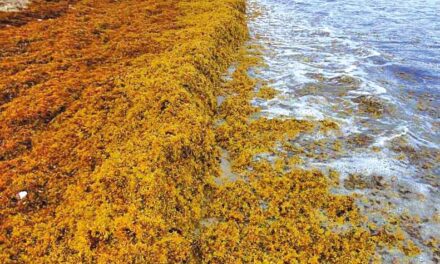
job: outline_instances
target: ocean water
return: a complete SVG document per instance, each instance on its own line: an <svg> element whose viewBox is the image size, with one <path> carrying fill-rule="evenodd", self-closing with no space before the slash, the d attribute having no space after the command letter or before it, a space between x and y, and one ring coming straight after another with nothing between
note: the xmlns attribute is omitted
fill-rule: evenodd
<svg viewBox="0 0 440 264"><path fill-rule="evenodd" d="M440 240L440 28L440 0L411 0L398 2L389 0L250 0L251 11L260 10L261 14L249 22L252 39L264 47L263 56L267 67L261 69L256 76L270 82L272 87L281 93L272 100L255 100L254 104L262 107L264 115L270 118L288 118L312 120L333 120L340 125L342 131L328 135L302 136L293 143L306 148L310 145L321 142L319 151L327 155L303 155L305 167L317 167L324 170L337 170L341 176L340 185L334 192L361 194L368 199L358 203L372 220L379 222L395 214L405 223L407 236L422 249L422 254L410 260L413 263L440 263L440 257L427 242L432 239ZM385 263L404 258L399 252L384 252ZM336 142L342 147L336 152L333 147Z"/></svg>

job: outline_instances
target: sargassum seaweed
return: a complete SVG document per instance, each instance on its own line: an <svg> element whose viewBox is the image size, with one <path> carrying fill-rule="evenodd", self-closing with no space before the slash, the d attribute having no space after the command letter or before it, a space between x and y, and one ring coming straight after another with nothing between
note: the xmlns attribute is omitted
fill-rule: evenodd
<svg viewBox="0 0 440 264"><path fill-rule="evenodd" d="M386 230L372 231L365 227L352 197L334 195L329 192L330 181L320 171L306 171L294 168L298 160L283 154L277 146L288 147L288 140L317 129L332 129L336 126L330 122L314 123L290 120L249 119L259 111L248 103L254 95L255 81L247 75L248 68L259 60L238 51L247 39L245 0L167 0L87 1L62 1L69 4L53 17L49 16L40 21L25 16L12 26L1 28L0 108L0 262L5 263L294 263L340 262L361 263L371 259L377 246L405 245L401 235ZM221 148L230 153L232 171L240 176L234 181L216 185L215 179L221 176L220 165ZM231 82L224 84L222 76L233 61L241 62ZM265 152L277 153L277 161L254 160L256 155ZM227 100L218 108L216 102L217 95L224 95ZM30 6L39 12L46 10Z"/></svg>

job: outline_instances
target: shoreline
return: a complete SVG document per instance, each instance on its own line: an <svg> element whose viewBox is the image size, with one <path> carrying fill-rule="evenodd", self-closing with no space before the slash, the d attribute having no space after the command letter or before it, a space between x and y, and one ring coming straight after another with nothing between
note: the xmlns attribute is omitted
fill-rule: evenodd
<svg viewBox="0 0 440 264"><path fill-rule="evenodd" d="M353 196L332 193L331 189L340 180L337 172L326 174L317 170L304 169L299 155L305 151L293 147L292 143L301 136L337 132L340 126L331 120L311 121L282 118L265 118L252 101L273 99L278 93L267 80L258 79L257 72L263 67L262 48L255 39L250 39L246 22L263 11L256 7L246 16L246 0L211 1L203 0L164 1L159 3L132 1L127 4L96 1L93 6L79 2L58 17L0 29L2 36L14 36L14 41L2 42L8 49L1 55L8 67L0 84L2 131L0 155L0 260L74 263L83 262L228 263L274 263L281 260L288 263L351 263L382 262L376 251L382 247L397 250L411 257L420 251L396 225L375 226L360 210ZM24 62L31 62L29 68L19 68ZM71 33L60 24L70 23ZM38 58L29 61L28 52ZM53 46L58 40L63 42L63 46ZM66 53L72 61L62 61ZM72 49L79 39L82 46ZM142 32L146 23L152 27ZM35 71L47 66L44 73ZM45 37L52 41L46 47ZM58 91L67 84L72 87ZM38 35L49 29L48 35Z"/></svg>
<svg viewBox="0 0 440 264"><path fill-rule="evenodd" d="M339 180L331 189L334 194L353 195L363 214L380 227L385 223L392 223L393 228L400 229L407 239L411 239L422 253L413 257L408 257L393 249L382 249L377 253L383 257L383 262L436 263L438 256L438 196L435 174L437 149L433 140L433 149L427 149L424 144L415 144L423 130L419 131L406 121L412 118L394 110L402 109L419 114L418 109L404 108L406 100L401 101L393 96L396 87L380 82L388 78L382 74L377 83L374 74L397 61L386 59L386 52L369 45L350 33L369 29L356 22L352 28L342 22L351 12L337 7L355 2L347 0L342 3L328 3L318 0L306 5L272 0L251 2L264 8L259 18L249 23L251 34L263 47L263 57L268 66L254 75L268 81L278 94L271 100L254 99L252 105L262 107L262 116L272 118L310 120L334 120L341 127L330 133L315 133L301 136L291 142L293 151L287 152L297 156L303 163L299 166L305 169L316 168L328 174L337 171L340 175ZM321 2L332 10L331 15L317 11ZM384 59L385 65L374 65L375 60ZM382 5L387 6L386 1L381 1ZM407 10L406 16L413 13ZM372 3L363 3L368 7ZM407 17L400 22L407 22Z"/></svg>

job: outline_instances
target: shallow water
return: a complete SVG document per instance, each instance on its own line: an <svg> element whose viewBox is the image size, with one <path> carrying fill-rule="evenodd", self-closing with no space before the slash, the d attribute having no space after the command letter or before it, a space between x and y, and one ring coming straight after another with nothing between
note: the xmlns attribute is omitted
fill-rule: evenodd
<svg viewBox="0 0 440 264"><path fill-rule="evenodd" d="M250 5L262 10L262 14L250 22L251 35L265 48L264 59L268 67L258 72L257 77L271 82L271 86L281 92L274 100L255 100L254 103L263 109L263 114L271 118L280 117L313 120L331 119L341 126L341 132L328 135L305 136L292 143L304 147L320 142L320 150L302 156L306 167L318 167L325 170L334 169L341 173L341 183L335 192L360 194L368 198L369 202L359 203L372 218L378 209L371 205L372 201L388 204L383 217L394 213L405 219L410 218L412 223L405 230L423 251L421 255L411 261L415 263L436 263L440 258L426 243L431 239L440 239L440 171L439 167L440 131L440 0L415 0L400 2L385 0L374 1L288 0L250 0ZM383 252L386 262L402 256L395 252ZM353 184L353 179L357 179L366 184ZM337 150L333 147L336 143L341 146Z"/></svg>

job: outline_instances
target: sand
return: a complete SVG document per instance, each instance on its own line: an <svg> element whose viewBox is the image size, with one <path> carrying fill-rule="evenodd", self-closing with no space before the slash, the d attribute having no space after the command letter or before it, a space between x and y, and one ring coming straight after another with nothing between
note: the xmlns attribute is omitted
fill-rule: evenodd
<svg viewBox="0 0 440 264"><path fill-rule="evenodd" d="M28 0L0 0L0 11L7 12L19 11L21 9L25 8L29 2Z"/></svg>

